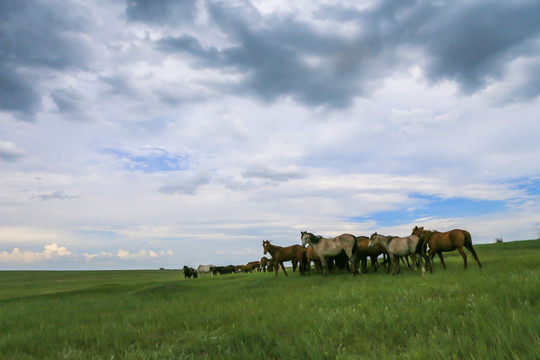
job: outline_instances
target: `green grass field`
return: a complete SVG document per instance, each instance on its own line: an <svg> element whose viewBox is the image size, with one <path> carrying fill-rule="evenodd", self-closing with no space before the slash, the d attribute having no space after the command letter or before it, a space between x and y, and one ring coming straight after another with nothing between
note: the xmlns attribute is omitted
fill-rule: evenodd
<svg viewBox="0 0 540 360"><path fill-rule="evenodd" d="M18 272L0 271L0 359L335 359L540 359L540 240L475 246L483 266L481 270L469 255L469 268L464 271L462 259L456 252L444 257L449 268L444 270L436 258L434 273L422 277L420 272L404 270L396 277L381 271L353 277L347 274L333 274L325 278L316 273L303 277L289 270L289 277L266 273L207 276L185 280L181 271L144 271Z"/></svg>

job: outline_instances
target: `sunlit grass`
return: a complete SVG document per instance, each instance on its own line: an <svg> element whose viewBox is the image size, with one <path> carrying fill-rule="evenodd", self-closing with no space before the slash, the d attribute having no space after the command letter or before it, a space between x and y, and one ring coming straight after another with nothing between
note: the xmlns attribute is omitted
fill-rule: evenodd
<svg viewBox="0 0 540 360"><path fill-rule="evenodd" d="M436 260L434 273L422 277L420 273L406 270L396 277L380 271L353 277L347 274L301 276L291 271L289 278L266 273L228 275L184 280L180 271L64 272L0 272L0 354L2 358L25 359L198 359L203 358L248 359L399 359L540 359L540 305L540 241L477 246L477 252L484 266L481 270L473 261L465 271L461 256L446 256L448 269L444 270Z"/></svg>

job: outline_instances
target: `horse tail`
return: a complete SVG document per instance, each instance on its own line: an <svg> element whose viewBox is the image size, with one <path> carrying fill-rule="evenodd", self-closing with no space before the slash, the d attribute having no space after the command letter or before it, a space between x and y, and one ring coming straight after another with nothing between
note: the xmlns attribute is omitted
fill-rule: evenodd
<svg viewBox="0 0 540 360"><path fill-rule="evenodd" d="M465 230L463 230L464 240L464 246L472 253L474 258L477 262L480 268L482 267L482 265L477 255L477 254L472 245L472 238L469 232Z"/></svg>
<svg viewBox="0 0 540 360"><path fill-rule="evenodd" d="M428 255L427 254L427 243L425 240L425 236L421 236L416 246L415 250L415 254L419 254L424 260L426 263L426 267L429 271L433 272L433 269L431 261Z"/></svg>
<svg viewBox="0 0 540 360"><path fill-rule="evenodd" d="M419 240L416 245L416 247L414 253L416 254L425 255L425 251L426 247L424 242L423 239L419 239Z"/></svg>
<svg viewBox="0 0 540 360"><path fill-rule="evenodd" d="M469 246L472 247L472 238L469 232L465 230L462 230L464 238L464 246L468 248Z"/></svg>
<svg viewBox="0 0 540 360"><path fill-rule="evenodd" d="M353 256L356 256L358 251L359 251L358 242L358 241L357 237L353 236L354 241L353 243L352 252Z"/></svg>

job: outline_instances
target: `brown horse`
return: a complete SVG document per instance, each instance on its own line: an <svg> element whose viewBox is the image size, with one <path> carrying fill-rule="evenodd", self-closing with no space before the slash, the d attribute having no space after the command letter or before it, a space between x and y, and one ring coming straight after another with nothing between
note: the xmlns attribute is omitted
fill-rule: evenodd
<svg viewBox="0 0 540 360"><path fill-rule="evenodd" d="M371 266L376 272L378 265L377 259L380 254L385 254L386 252L382 246L378 244L371 248L368 247L370 241L369 237L363 236L356 237L358 248L357 255L361 262L361 272L363 273L367 272L367 258L370 257L371 261Z"/></svg>
<svg viewBox="0 0 540 360"><path fill-rule="evenodd" d="M250 273L255 271L260 272L260 262L258 261L253 261L248 263L245 265L240 265L240 268L243 273Z"/></svg>
<svg viewBox="0 0 540 360"><path fill-rule="evenodd" d="M268 265L268 258L267 258L263 256L260 261L260 269L264 272L266 272Z"/></svg>
<svg viewBox="0 0 540 360"><path fill-rule="evenodd" d="M304 249L299 245L295 245L284 247L273 245L267 240L264 240L263 243L264 254L270 253L275 267L275 276L277 276L280 265L286 277L288 276L282 261L298 261L302 264L303 252ZM303 264L299 268L302 275L304 274Z"/></svg>
<svg viewBox="0 0 540 360"><path fill-rule="evenodd" d="M306 271L310 273L311 267L311 262L313 262L316 270L321 270L322 268L321 262L319 257L317 253L315 251L312 246L308 246L305 248L306 254Z"/></svg>
<svg viewBox="0 0 540 360"><path fill-rule="evenodd" d="M415 226L411 234L414 235L419 236L421 241L428 245L429 249L428 255L431 259L436 254L438 255L444 268L446 269L446 265L443 258L442 252L452 251L457 249L463 258L464 262L464 268L467 269L467 256L462 247L467 248L472 253L480 268L482 267L478 257L472 245L472 239L470 233L465 230L456 229L441 233L437 231L424 230L424 228Z"/></svg>

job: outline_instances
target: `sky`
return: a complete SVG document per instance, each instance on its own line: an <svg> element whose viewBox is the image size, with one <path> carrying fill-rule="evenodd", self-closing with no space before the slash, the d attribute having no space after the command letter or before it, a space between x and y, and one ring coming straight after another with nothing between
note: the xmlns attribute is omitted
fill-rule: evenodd
<svg viewBox="0 0 540 360"><path fill-rule="evenodd" d="M0 8L0 270L74 270L179 268L187 266L241 264L261 258L263 239L282 246L300 244L301 230L330 237L344 233L407 236L415 225L441 231L459 228L470 230L475 244L540 238L540 2L527 0L499 1L393 1L125 0L2 0Z"/></svg>

